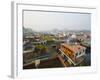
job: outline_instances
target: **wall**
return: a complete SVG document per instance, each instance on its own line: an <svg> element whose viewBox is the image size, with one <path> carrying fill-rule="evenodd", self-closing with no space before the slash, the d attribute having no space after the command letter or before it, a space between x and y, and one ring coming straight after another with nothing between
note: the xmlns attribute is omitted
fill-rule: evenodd
<svg viewBox="0 0 100 80"><path fill-rule="evenodd" d="M1 53L0 58L0 80L11 80L10 75L11 56L11 0L0 0L0 55ZM40 79L42 78L34 79L35 80L68 80L66 79L73 80L99 80L100 76L99 78L100 72L100 62L99 64L100 58L99 59L100 55L99 47L100 41L100 35L99 37L100 31L99 32L100 28L100 24L99 22L100 18L100 15L99 16L98 14L100 14L100 6L99 3L100 3L99 0L33 0L34 1L32 2L37 3L45 3L60 4L64 4L69 3L70 5L70 3L78 5L95 6L97 7L97 21L98 21L96 28L96 36L94 40L95 41L97 46L96 48L96 52L95 55L96 53L98 57L97 61L98 59L98 69L97 73L83 74L68 75L64 76L63 75L59 76L51 77L47 77ZM31 79L24 79L26 80L33 80ZM31 0L28 0L30 3ZM23 79L19 79L22 80L23 80ZM25 0L23 0L25 1L27 0Z"/></svg>

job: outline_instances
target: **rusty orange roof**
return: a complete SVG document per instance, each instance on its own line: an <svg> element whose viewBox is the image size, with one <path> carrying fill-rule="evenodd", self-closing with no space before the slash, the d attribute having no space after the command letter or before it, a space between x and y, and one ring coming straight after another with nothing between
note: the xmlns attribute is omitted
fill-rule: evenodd
<svg viewBox="0 0 100 80"><path fill-rule="evenodd" d="M68 44L62 43L61 45L65 46L66 47L72 51L75 52L77 52L82 49L84 48L86 48L80 45L76 44L72 45L74 44Z"/></svg>

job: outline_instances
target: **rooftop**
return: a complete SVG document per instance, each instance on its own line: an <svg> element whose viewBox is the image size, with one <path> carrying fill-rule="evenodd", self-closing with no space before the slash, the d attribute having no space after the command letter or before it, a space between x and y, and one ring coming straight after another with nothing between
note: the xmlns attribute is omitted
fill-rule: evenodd
<svg viewBox="0 0 100 80"><path fill-rule="evenodd" d="M67 44L63 43L60 45L62 45L68 48L74 52L77 52L82 49L84 49L86 48L78 44Z"/></svg>

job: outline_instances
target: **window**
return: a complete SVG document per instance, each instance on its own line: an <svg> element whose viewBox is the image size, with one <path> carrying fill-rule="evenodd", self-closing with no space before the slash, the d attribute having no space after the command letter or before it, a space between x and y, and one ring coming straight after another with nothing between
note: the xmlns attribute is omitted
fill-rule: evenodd
<svg viewBox="0 0 100 80"><path fill-rule="evenodd" d="M78 56L78 53L76 53L76 56Z"/></svg>
<svg viewBox="0 0 100 80"><path fill-rule="evenodd" d="M85 49L83 49L83 52L85 52Z"/></svg>
<svg viewBox="0 0 100 80"><path fill-rule="evenodd" d="M81 55L81 52L79 52L79 55Z"/></svg>

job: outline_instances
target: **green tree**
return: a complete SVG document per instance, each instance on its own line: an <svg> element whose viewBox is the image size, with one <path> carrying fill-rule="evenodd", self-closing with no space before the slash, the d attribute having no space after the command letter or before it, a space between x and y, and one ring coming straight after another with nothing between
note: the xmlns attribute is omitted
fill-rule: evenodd
<svg viewBox="0 0 100 80"><path fill-rule="evenodd" d="M41 45L36 45L36 51L40 52L41 53L45 53L49 50L48 49L46 45L39 44Z"/></svg>

